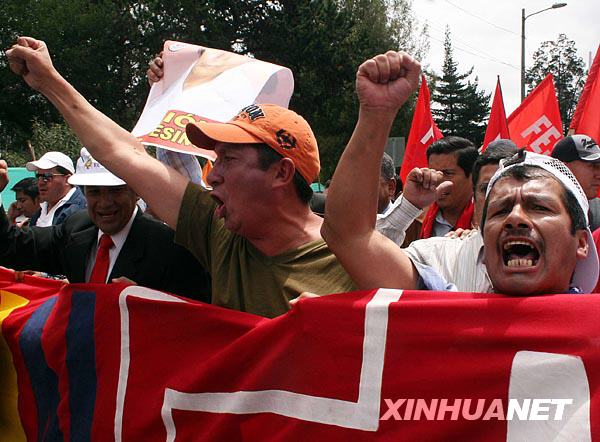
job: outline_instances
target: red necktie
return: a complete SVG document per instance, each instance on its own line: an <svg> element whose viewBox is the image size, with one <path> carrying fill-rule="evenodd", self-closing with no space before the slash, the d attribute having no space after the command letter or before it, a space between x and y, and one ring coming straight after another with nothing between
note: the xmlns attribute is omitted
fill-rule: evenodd
<svg viewBox="0 0 600 442"><path fill-rule="evenodd" d="M110 236L106 234L103 234L100 239L95 262L89 281L91 283L105 283L108 275L109 263L109 249L113 246L113 242Z"/></svg>

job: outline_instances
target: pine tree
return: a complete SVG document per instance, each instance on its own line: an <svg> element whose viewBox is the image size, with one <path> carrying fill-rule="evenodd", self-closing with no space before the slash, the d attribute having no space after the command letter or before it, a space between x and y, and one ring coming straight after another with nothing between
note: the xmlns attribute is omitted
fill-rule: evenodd
<svg viewBox="0 0 600 442"><path fill-rule="evenodd" d="M549 72L553 75L563 126L564 134L567 131L585 81L585 65L583 59L577 55L575 42L568 39L565 34L559 34L556 41L544 41L533 55L534 61L532 67L526 71L526 83L530 92Z"/></svg>
<svg viewBox="0 0 600 442"><path fill-rule="evenodd" d="M482 143L485 132L485 123L489 113L489 104L490 95L478 89L478 77L472 83L468 78L473 74L473 67L466 72L461 74L458 69L458 63L454 60L450 32L447 28L444 45L445 55L442 71L442 76L437 78L433 94L432 101L437 104L433 106L432 111L436 122L444 135L457 135L468 139L477 145Z"/></svg>

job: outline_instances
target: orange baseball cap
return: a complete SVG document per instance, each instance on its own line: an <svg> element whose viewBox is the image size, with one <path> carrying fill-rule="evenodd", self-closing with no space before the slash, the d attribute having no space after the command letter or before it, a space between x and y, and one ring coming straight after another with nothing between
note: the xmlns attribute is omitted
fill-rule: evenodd
<svg viewBox="0 0 600 442"><path fill-rule="evenodd" d="M318 176L320 169L320 162L317 142L309 125L304 118L289 109L273 104L249 105L227 123L210 123L202 121L198 123L191 123L186 126L186 134L191 143L198 147L212 150L217 142L240 144L259 144L263 143L269 146L285 158L290 158L298 171L304 178L308 184L312 183Z"/></svg>

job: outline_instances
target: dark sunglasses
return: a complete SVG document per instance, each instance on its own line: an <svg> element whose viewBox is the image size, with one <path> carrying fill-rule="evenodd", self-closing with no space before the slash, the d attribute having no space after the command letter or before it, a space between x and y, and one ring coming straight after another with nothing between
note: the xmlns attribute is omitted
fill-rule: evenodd
<svg viewBox="0 0 600 442"><path fill-rule="evenodd" d="M65 176L65 174L61 174L55 173L45 172L47 173L36 173L35 176L37 180L43 180L44 182L48 182L52 180L53 180L54 176Z"/></svg>

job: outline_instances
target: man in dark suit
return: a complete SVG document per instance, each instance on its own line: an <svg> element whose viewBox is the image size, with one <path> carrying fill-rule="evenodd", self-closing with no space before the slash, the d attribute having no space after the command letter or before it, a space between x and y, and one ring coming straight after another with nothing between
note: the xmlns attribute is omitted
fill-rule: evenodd
<svg viewBox="0 0 600 442"><path fill-rule="evenodd" d="M65 275L70 283L87 282L110 282L116 278L124 277L140 285L192 298L210 302L210 283L206 273L199 271L200 265L190 253L173 242L174 233L168 226L144 214L136 205L137 195L126 183L110 173L83 148L77 166L77 172L69 178L69 184L83 186L88 208L71 215L61 225L23 229L10 225L2 207L0 215L0 265L20 270L33 269L53 274ZM6 164L0 161L0 187L6 185Z"/></svg>

